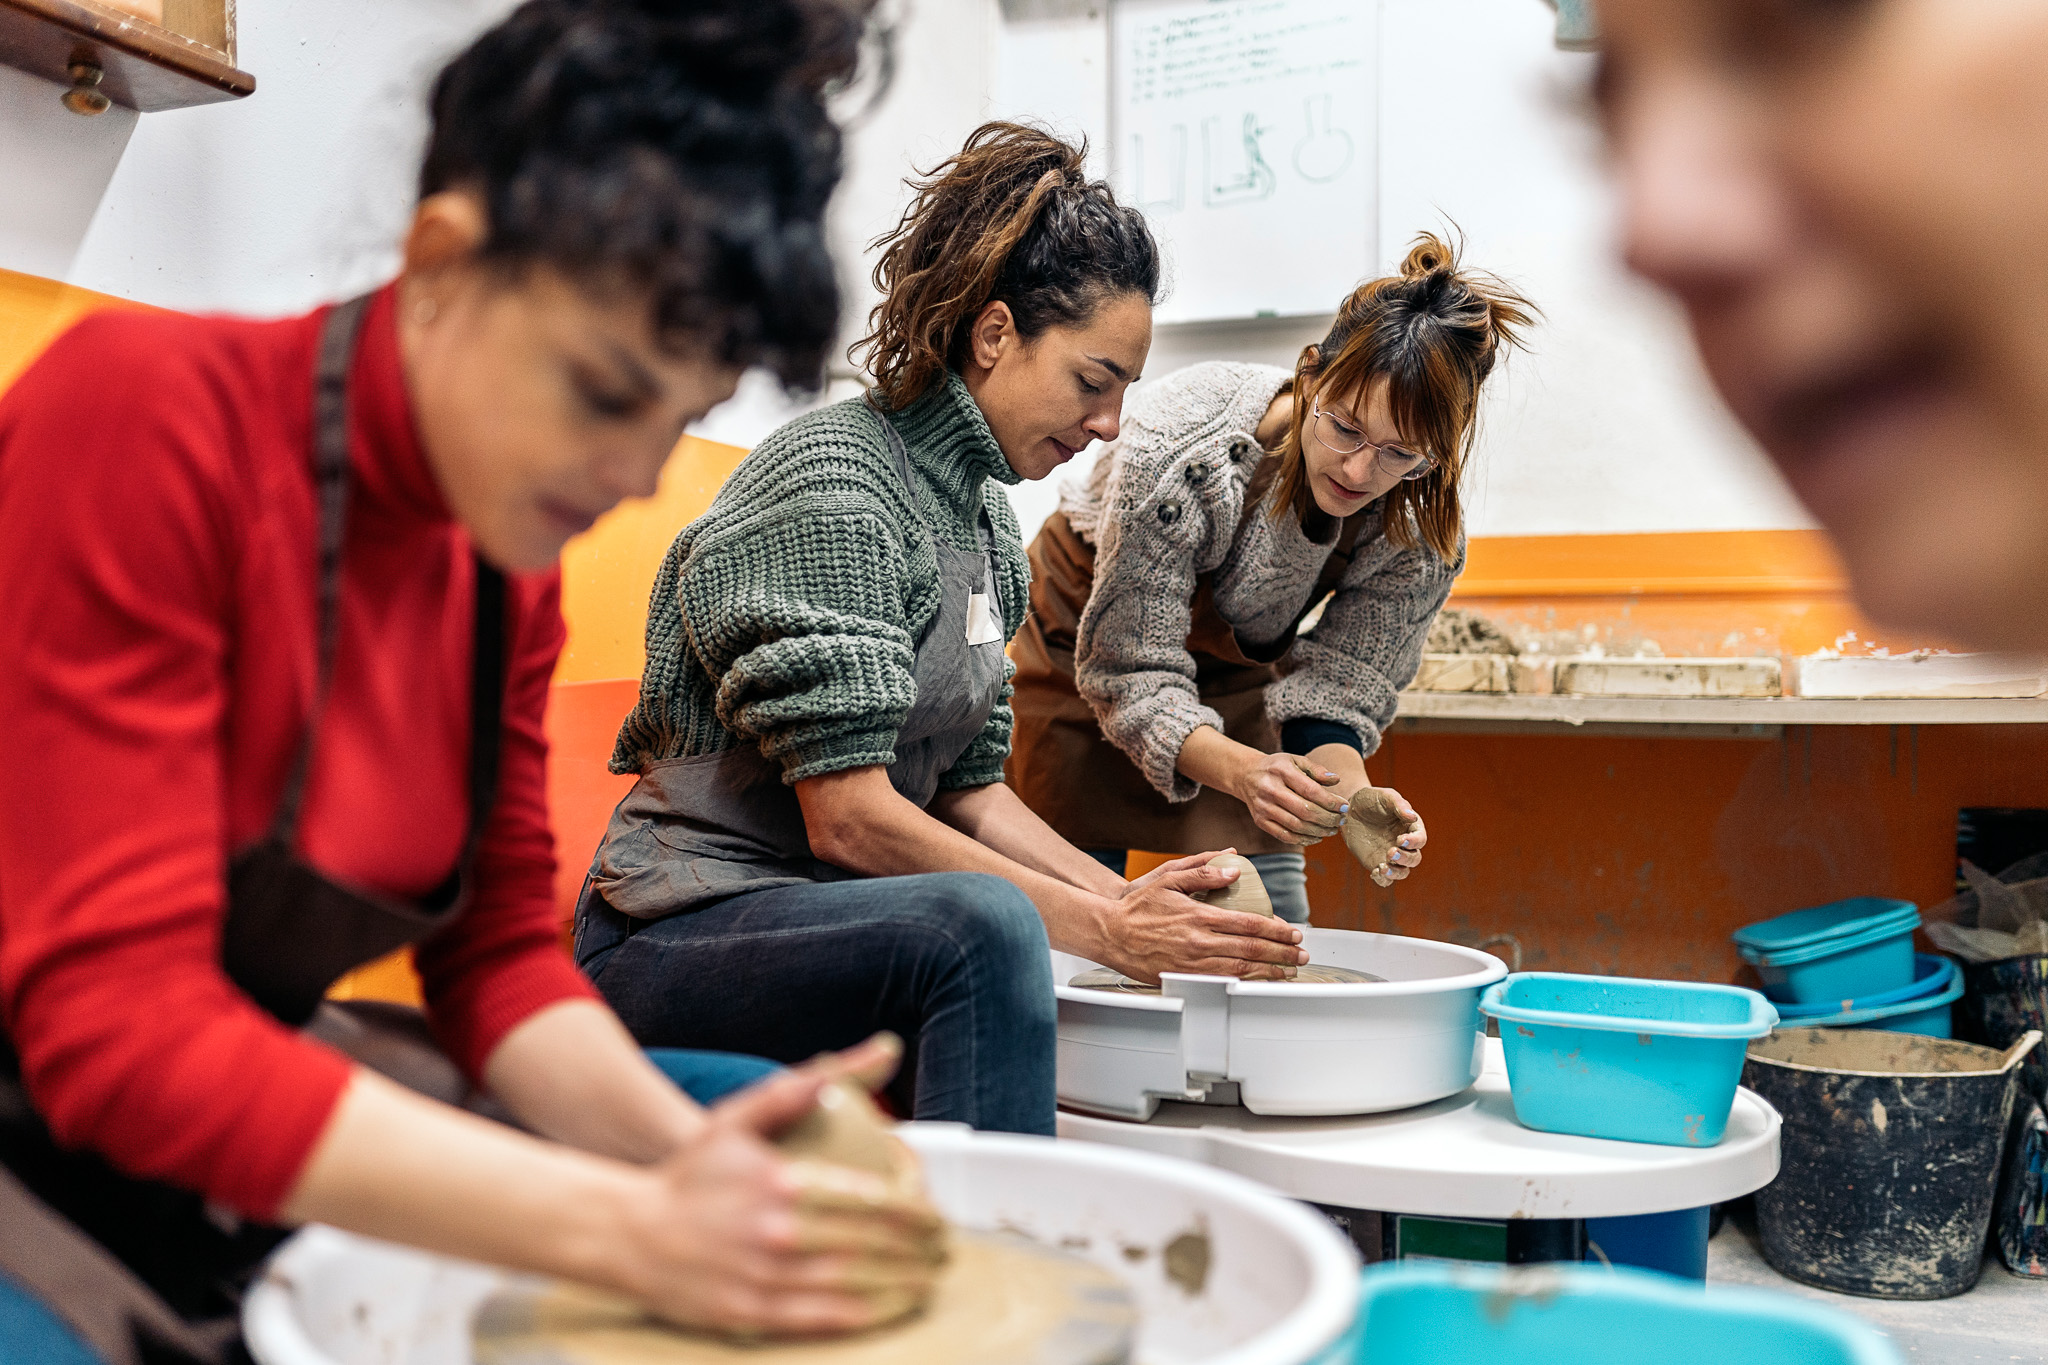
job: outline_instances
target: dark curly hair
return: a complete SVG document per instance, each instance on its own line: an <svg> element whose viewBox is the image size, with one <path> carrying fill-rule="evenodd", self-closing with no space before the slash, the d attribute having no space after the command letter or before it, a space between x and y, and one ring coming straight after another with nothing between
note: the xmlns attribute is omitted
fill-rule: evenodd
<svg viewBox="0 0 2048 1365"><path fill-rule="evenodd" d="M545 264L592 288L646 294L661 345L674 352L702 351L734 366L765 365L789 385L816 386L836 330L839 296L821 220L841 171L841 138L823 102L854 70L868 0L529 0L443 68L431 95L432 131L420 177L421 197L458 188L481 196L489 218L483 261L513 270Z"/></svg>
<svg viewBox="0 0 2048 1365"><path fill-rule="evenodd" d="M946 370L963 364L971 323L990 301L1006 302L1020 334L1029 340L1051 326L1084 323L1107 298L1134 293L1156 304L1161 274L1159 251L1140 211L1119 204L1109 186L1085 175L1086 144L1076 147L1039 128L993 121L976 129L960 152L911 185L916 193L895 229L872 244L884 250L872 276L882 299L870 313L870 333L854 346L873 375L880 400L896 411L919 398Z"/></svg>

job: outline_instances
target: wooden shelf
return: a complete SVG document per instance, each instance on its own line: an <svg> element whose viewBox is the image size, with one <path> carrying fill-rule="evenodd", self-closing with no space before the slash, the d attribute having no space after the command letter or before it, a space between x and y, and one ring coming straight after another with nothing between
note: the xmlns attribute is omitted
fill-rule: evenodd
<svg viewBox="0 0 2048 1365"><path fill-rule="evenodd" d="M247 97L256 89L256 78L235 66L232 9L226 0L167 0L167 21L185 31L176 31L85 0L0 0L0 62L69 88L73 83L69 68L80 61L97 64L105 74L96 88L113 102L145 113ZM211 43L186 33L202 33Z"/></svg>
<svg viewBox="0 0 2048 1365"><path fill-rule="evenodd" d="M1603 698L1554 695L1404 692L1399 699L1395 733L1672 734L1696 737L1775 738L1785 725L1865 725L2048 724L2048 699L1875 699L1841 700L1788 697L1751 699Z"/></svg>

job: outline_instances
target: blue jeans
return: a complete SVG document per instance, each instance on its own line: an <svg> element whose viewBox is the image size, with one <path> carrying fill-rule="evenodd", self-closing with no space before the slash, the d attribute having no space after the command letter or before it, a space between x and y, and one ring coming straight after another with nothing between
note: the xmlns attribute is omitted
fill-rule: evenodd
<svg viewBox="0 0 2048 1365"><path fill-rule="evenodd" d="M101 1358L74 1335L66 1323L29 1292L5 1274L0 1274L0 1365L102 1365ZM706 1106L779 1070L777 1064L755 1057L723 1052L649 1049L648 1058L696 1101Z"/></svg>
<svg viewBox="0 0 2048 1365"><path fill-rule="evenodd" d="M1309 921L1310 909L1307 896L1305 855L1296 851L1248 855L1257 870L1276 914L1291 923L1305 926ZM1088 850L1090 854L1120 876L1126 875L1128 852L1123 850Z"/></svg>
<svg viewBox="0 0 2048 1365"><path fill-rule="evenodd" d="M979 1129L1051 1135L1053 1131L1056 1009L1044 926L1030 900L1010 883L982 873L936 874L800 884L742 893L701 909L651 921L629 919L589 894L577 924L577 960L643 1046L725 1049L795 1063L889 1028L906 1040L906 1065L888 1092L898 1111L917 1118L964 1122Z"/></svg>

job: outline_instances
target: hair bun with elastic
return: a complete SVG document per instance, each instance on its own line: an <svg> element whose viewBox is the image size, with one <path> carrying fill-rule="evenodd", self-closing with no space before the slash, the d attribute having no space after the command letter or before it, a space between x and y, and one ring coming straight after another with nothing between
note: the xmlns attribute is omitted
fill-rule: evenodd
<svg viewBox="0 0 2048 1365"><path fill-rule="evenodd" d="M1457 267L1457 255L1455 249L1446 241L1432 233L1421 233L1404 258L1399 268L1400 277L1407 280L1418 280L1440 271L1455 271Z"/></svg>

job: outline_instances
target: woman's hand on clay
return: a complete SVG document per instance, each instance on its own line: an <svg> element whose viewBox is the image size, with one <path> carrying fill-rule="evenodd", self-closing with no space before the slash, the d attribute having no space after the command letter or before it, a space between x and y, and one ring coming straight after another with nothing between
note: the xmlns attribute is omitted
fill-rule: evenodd
<svg viewBox="0 0 2048 1365"><path fill-rule="evenodd" d="M1191 899L1192 894L1220 889L1238 876L1234 869L1207 866L1215 851L1172 860L1129 884L1104 928L1110 949L1100 961L1148 985L1157 982L1162 971L1231 976L1253 979L1280 979L1309 960L1298 928L1274 916L1225 910Z"/></svg>
<svg viewBox="0 0 2048 1365"><path fill-rule="evenodd" d="M1246 805L1256 825L1265 833L1286 843L1301 846L1312 845L1339 831L1348 802L1334 787L1340 776L1304 756L1284 753L1263 754L1239 776L1233 794Z"/></svg>
<svg viewBox="0 0 2048 1365"><path fill-rule="evenodd" d="M1390 788L1376 788L1377 792L1391 805L1395 814L1410 824L1411 828L1397 838L1387 856L1384 875L1387 884L1404 879L1420 864L1427 839L1426 827L1419 815L1398 791Z"/></svg>
<svg viewBox="0 0 2048 1365"><path fill-rule="evenodd" d="M738 1335L815 1335L860 1330L900 1313L903 1297L922 1298L934 1283L942 1261L942 1223L930 1203L871 1172L784 1159L771 1145L772 1136L811 1110L823 1085L844 1075L863 1079L877 1068L871 1044L766 1079L713 1107L703 1130L654 1167L622 1213L628 1234L615 1249L617 1285L664 1318L685 1326Z"/></svg>

